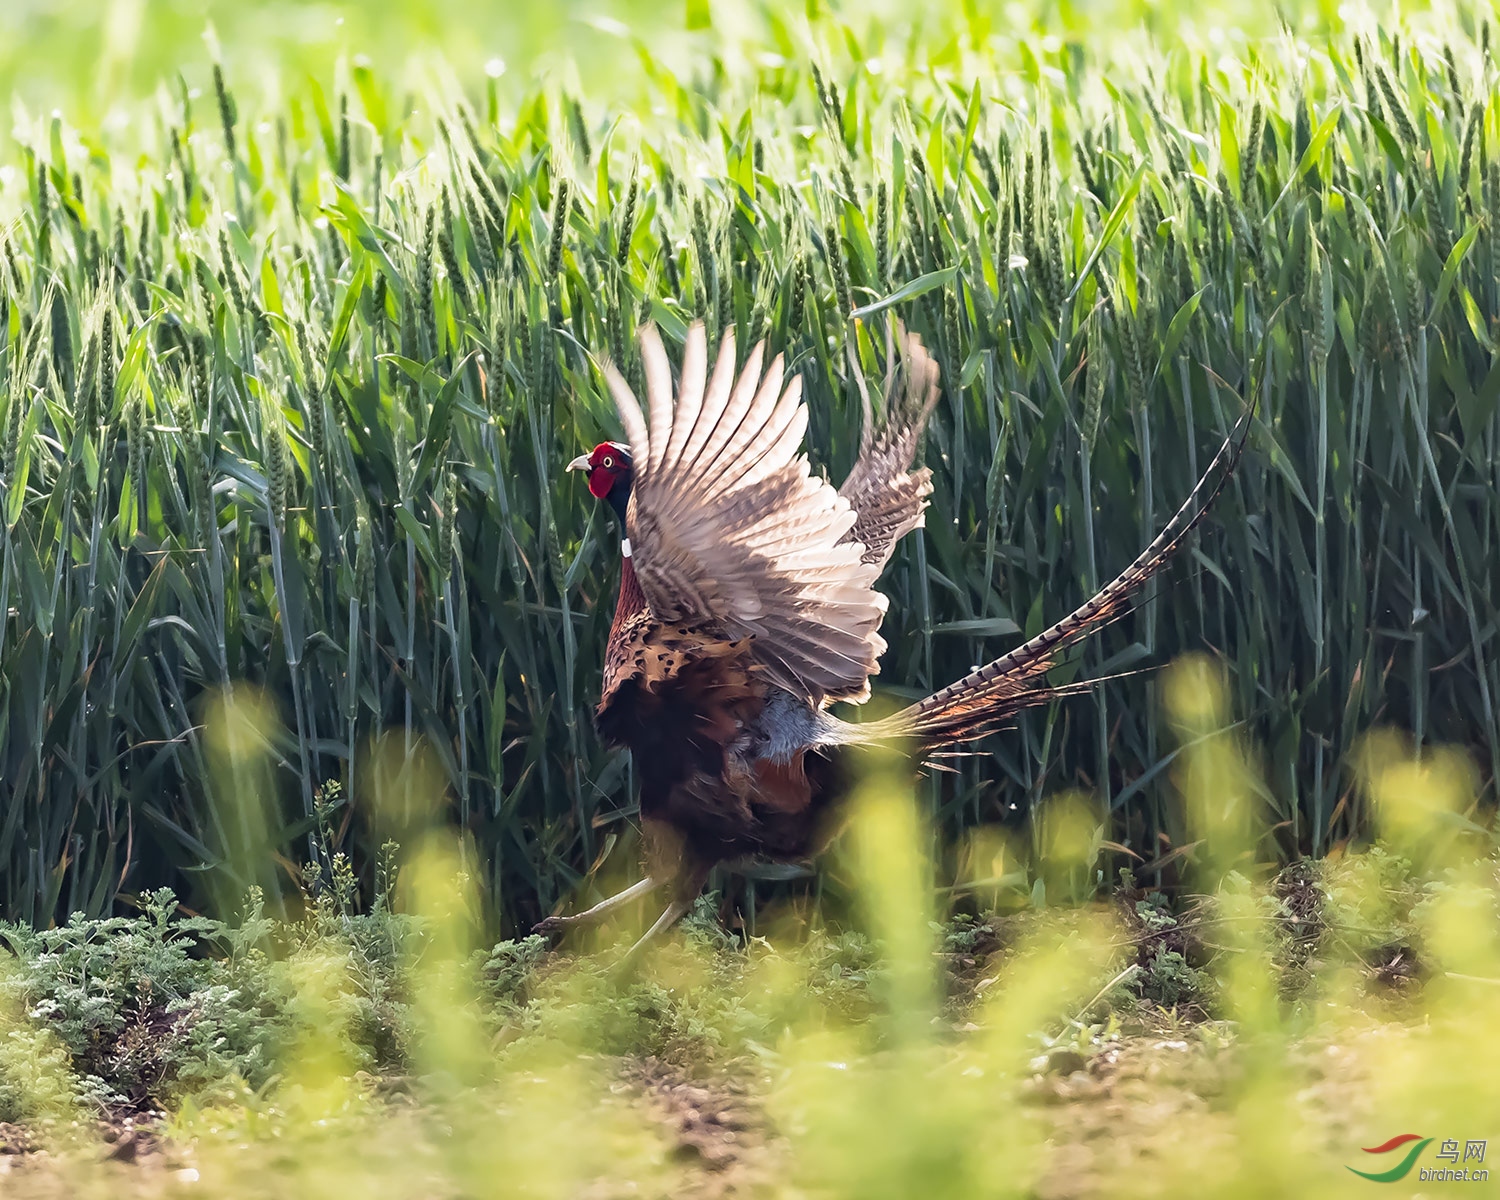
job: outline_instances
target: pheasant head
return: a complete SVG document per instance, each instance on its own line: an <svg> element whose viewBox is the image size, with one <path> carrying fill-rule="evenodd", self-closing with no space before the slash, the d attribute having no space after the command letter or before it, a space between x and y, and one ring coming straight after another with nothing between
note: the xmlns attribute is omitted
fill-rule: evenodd
<svg viewBox="0 0 1500 1200"><path fill-rule="evenodd" d="M633 464L629 448L621 443L604 441L591 452L577 457L568 464L567 471L585 471L589 490L594 496L607 502L618 516L623 529L633 478Z"/></svg>

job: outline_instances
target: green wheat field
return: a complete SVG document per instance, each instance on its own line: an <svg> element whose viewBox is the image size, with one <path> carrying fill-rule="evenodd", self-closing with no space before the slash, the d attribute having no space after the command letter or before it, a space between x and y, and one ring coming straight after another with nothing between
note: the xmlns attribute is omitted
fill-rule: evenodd
<svg viewBox="0 0 1500 1200"><path fill-rule="evenodd" d="M12 99L0 166L0 1193L8 1197L1323 1196L1483 1190L1500 1174L1500 737L1500 29L1483 7L1097 3L515 5L197 0L12 0L0 14L0 92ZM905 539L880 585L891 600L876 705L931 692L1062 616L1128 563L1176 509L1247 405L1256 407L1246 456L1199 534L1133 611L1053 674L1055 683L1104 678L1091 694L1037 710L911 787L889 763L870 762L847 831L818 865L716 874L691 917L629 977L612 960L654 914L640 911L556 946L527 932L638 877L640 844L630 759L601 747L590 724L618 573L615 528L565 463L619 430L599 364L611 358L640 385L634 328L651 319L674 346L694 319L785 354L804 380L812 460L839 480L858 448L860 403L848 356L878 381L892 322L917 330L940 362L944 389L921 453L935 484L925 529Z"/></svg>

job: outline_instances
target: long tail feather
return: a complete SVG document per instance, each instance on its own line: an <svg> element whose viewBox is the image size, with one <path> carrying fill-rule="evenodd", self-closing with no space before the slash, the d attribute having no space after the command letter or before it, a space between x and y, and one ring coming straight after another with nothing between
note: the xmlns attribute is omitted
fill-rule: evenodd
<svg viewBox="0 0 1500 1200"><path fill-rule="evenodd" d="M1164 568L1209 510L1237 466L1247 439L1254 412L1253 403L1246 411L1184 503L1159 534L1123 572L1072 613L1006 655L979 668L949 686L887 718L861 727L864 737L910 739L928 750L961 743L992 732L1018 711L1093 687L1095 682L1048 688L1043 682L1045 674L1057 664L1061 652L1126 614L1130 598Z"/></svg>

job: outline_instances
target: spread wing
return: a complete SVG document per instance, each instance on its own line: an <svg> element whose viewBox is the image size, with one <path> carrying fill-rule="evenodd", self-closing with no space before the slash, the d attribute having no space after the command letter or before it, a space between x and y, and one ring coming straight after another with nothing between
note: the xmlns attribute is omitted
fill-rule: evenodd
<svg viewBox="0 0 1500 1200"><path fill-rule="evenodd" d="M757 345L736 378L734 338L727 334L710 378L705 335L700 323L689 329L675 403L668 359L657 330L647 325L640 334L647 394L646 415L616 368L606 366L606 376L631 447L635 478L626 520L634 568L651 610L661 621L715 625L730 639L751 637L751 654L774 683L813 702L864 699L885 644L877 633L887 602L873 587L881 565L864 561L865 546L846 537L856 524L856 511L831 485L812 474L801 448L808 414L800 401L800 378L784 383L782 358L778 355L762 378L763 344Z"/></svg>
<svg viewBox="0 0 1500 1200"><path fill-rule="evenodd" d="M882 415L878 423L852 342L849 348L850 367L862 398L863 416L860 451L846 481L838 488L856 512L856 522L844 539L864 544L863 561L884 567L901 537L923 524L926 501L932 490L930 469L911 470L919 440L939 396L939 368L916 334L901 332L903 351L900 371L890 372Z"/></svg>

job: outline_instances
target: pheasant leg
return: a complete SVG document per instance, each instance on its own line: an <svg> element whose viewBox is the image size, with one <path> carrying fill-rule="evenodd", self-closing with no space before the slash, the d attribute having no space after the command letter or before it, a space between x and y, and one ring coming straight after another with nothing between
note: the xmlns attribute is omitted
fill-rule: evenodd
<svg viewBox="0 0 1500 1200"><path fill-rule="evenodd" d="M646 947L657 940L682 918L692 907L693 899L675 899L667 907L656 921L622 957L616 966L621 970L627 969L636 963Z"/></svg>
<svg viewBox="0 0 1500 1200"><path fill-rule="evenodd" d="M712 865L695 861L679 864L679 873L674 881L674 894L672 900L654 923L616 964L617 970L624 972L633 968L638 962L644 950L670 930L692 907L707 881Z"/></svg>
<svg viewBox="0 0 1500 1200"><path fill-rule="evenodd" d="M533 926L532 932L536 934L550 934L573 926L586 925L598 922L615 910L654 891L666 881L652 876L648 876L613 896L606 898L585 911L569 916L551 915Z"/></svg>

